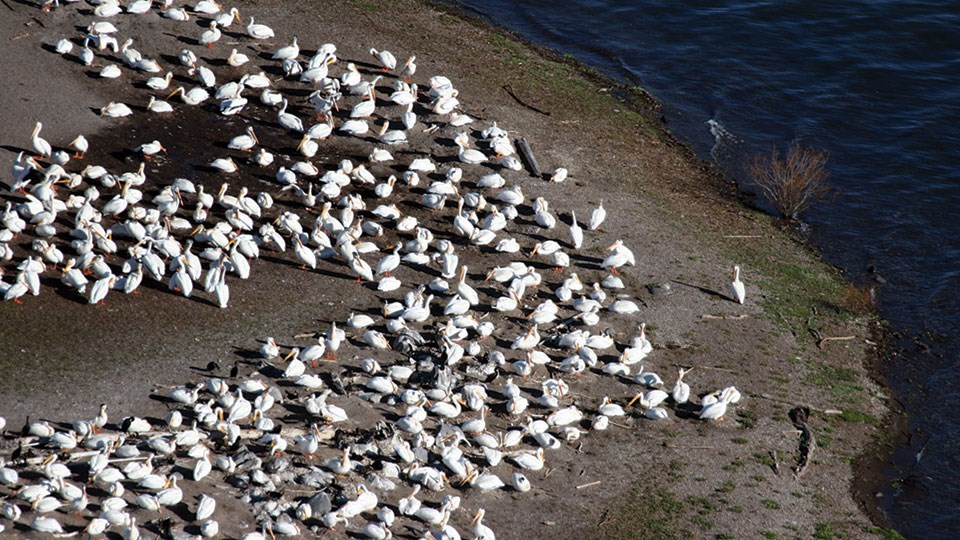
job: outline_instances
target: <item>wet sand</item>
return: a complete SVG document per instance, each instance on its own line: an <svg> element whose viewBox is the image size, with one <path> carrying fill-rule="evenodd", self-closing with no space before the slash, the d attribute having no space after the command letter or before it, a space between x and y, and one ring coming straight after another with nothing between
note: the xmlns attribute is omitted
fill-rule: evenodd
<svg viewBox="0 0 960 540"><path fill-rule="evenodd" d="M370 62L369 46L418 55L419 74L446 74L461 88L465 111L482 120L495 120L529 140L544 171L567 166L572 176L564 185L524 179L563 212L575 207L582 222L601 198L608 210L603 239L621 238L637 252L639 265L626 272L626 284L645 304L642 318L652 326L651 339L657 347L656 369L671 385L676 366L699 366L689 380L696 394L735 383L746 395L733 422L715 426L678 418L656 424L631 415L623 426L551 455L551 474L538 475L532 493L465 494L465 507L486 506L492 526L504 537L516 537L534 524L540 537L672 537L650 529L653 520L702 538L724 533L753 538L762 531L806 537L824 523L857 537L870 522L851 496L852 460L874 434L871 425L828 418L816 419L832 441L800 482L788 472L798 448L786 411L794 404L807 403L819 410L854 407L878 418L884 413L883 393L868 378L863 363L868 354L869 321L835 317L835 298L772 272L784 263L830 283L836 274L757 212L743 207L735 194L657 125L655 108L634 112L566 64L554 62L488 30L426 5L367 2L310 5L262 1L243 9L276 29L279 39L253 45L225 34L222 45L200 54L214 66L234 45L252 56L267 54L296 34L307 51L329 41L337 44L342 61ZM223 375L236 363L243 376L255 372L257 341L271 334L287 347L308 342L293 335L325 331L331 321L344 321L354 305L378 306L380 296L368 287L353 286L345 293L342 264L321 263L319 272L302 272L288 255L255 262L250 281L231 281L231 307L222 311L205 298L183 299L156 285L135 295L110 294L106 305L92 306L55 286L58 272L48 272L43 292L20 305L0 304L0 412L16 428L28 417L64 421L93 415L99 403L108 403L113 419L132 414L162 419L167 405L146 397L152 390L204 379L208 362L219 361ZM29 147L29 133L36 118L45 122L44 136L57 146L84 132L95 143L88 159L120 171L136 169L138 161L122 149L168 134L179 137L189 159L161 159L148 165L148 172L164 179L186 169L192 177L215 176L194 166L209 160L201 141L191 140L191 113L178 113L163 122L144 122L142 109L129 120L100 119L93 111L112 99L143 107L145 93L125 80L103 81L76 63L47 50L59 37L74 34L84 6L68 6L45 15L30 4L11 2L0 26L4 77L0 82L0 108L6 112L0 131L0 163L10 163L18 150ZM144 55L168 54L187 46L203 30L198 18L175 26L150 14L142 20L123 19ZM855 334L860 339L817 349L810 338L781 323L784 295L824 295L812 324L833 335ZM595 407L603 396L630 396L633 386L590 375L571 382L578 402ZM744 266L748 305L738 306L712 291L726 291L732 264ZM820 382L825 366L840 369L859 390L852 403ZM218 125L224 141L246 123L267 126L270 115L251 116ZM336 162L356 150L343 146L326 151L324 163ZM672 295L654 296L645 285L672 283ZM350 343L341 350L344 363L366 351ZM235 185L263 186L263 178L224 178ZM781 451L784 461L776 475L765 456ZM247 510L236 505L237 524L251 525ZM583 256L596 262L602 255L598 241ZM633 322L610 323L621 335L629 335ZM502 330L509 340L522 325L516 320ZM425 149L442 156L456 152L444 146ZM474 251L464 260L468 263L487 256ZM412 270L401 279L423 279Z"/></svg>

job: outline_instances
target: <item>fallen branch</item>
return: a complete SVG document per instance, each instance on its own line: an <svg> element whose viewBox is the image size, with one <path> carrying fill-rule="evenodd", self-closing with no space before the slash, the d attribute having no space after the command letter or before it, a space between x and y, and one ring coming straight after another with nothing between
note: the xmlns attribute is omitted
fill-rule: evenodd
<svg viewBox="0 0 960 540"><path fill-rule="evenodd" d="M725 314L721 315L717 315L705 314L701 316L702 320L742 320L750 317L748 314L732 315L727 315Z"/></svg>
<svg viewBox="0 0 960 540"><path fill-rule="evenodd" d="M700 365L693 366L698 369L702 369L720 371L731 373L739 373L739 371L731 369L710 366ZM679 364L677 367L681 367Z"/></svg>
<svg viewBox="0 0 960 540"><path fill-rule="evenodd" d="M521 137L516 140L518 151L519 149L521 155L528 167L532 176L537 177L541 177L542 173L529 145L525 139Z"/></svg>
<svg viewBox="0 0 960 540"><path fill-rule="evenodd" d="M761 235L725 235L721 236L724 238L735 239L745 239L758 238L762 238L765 236Z"/></svg>
<svg viewBox="0 0 960 540"><path fill-rule="evenodd" d="M810 333L817 339L817 345L818 349L822 349L824 344L830 341L846 341L856 339L856 335L844 336L823 336L819 330L813 328L809 328Z"/></svg>
<svg viewBox="0 0 960 540"><path fill-rule="evenodd" d="M599 481L593 481L595 482L590 482L585 484L577 485L575 489L579 490L585 488L590 487L601 484L603 482Z"/></svg>

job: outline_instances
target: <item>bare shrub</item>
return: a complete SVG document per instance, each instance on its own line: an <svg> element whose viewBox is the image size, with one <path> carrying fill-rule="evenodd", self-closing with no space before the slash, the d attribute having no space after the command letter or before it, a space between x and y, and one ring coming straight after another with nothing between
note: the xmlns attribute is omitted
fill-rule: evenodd
<svg viewBox="0 0 960 540"><path fill-rule="evenodd" d="M747 171L766 197L783 217L794 220L814 202L830 193L831 189L826 182L830 175L825 166L829 155L824 151L793 143L783 157L775 147L770 154L758 154L752 161Z"/></svg>

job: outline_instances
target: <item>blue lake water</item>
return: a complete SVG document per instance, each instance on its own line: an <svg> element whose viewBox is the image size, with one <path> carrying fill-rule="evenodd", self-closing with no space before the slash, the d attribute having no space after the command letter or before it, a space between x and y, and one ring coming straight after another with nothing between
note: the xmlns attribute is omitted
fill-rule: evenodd
<svg viewBox="0 0 960 540"><path fill-rule="evenodd" d="M960 221L954 214L960 207L960 5L949 1L747 2L588 0L547 1L463 0L456 4L539 44L568 53L616 79L644 87L662 103L671 130L734 177L743 178L742 164L757 152L798 141L828 150L832 184L840 190L840 197L818 205L805 215L812 241L829 261L845 269L852 280L867 282L866 269L873 265L886 282L877 286L881 313L901 335L900 351L886 362L886 376L910 417L911 441L899 449L882 504L893 526L910 538L957 538L960 528L960 397L960 337Z"/></svg>

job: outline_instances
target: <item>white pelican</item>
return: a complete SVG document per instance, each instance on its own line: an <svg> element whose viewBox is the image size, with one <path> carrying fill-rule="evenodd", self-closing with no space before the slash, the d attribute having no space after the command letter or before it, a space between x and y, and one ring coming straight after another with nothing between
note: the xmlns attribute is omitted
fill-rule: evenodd
<svg viewBox="0 0 960 540"><path fill-rule="evenodd" d="M622 240L617 240L606 249L611 253L601 262L601 268L608 269L613 273L617 273L617 268L624 265L635 265L635 259L632 251L623 244Z"/></svg>
<svg viewBox="0 0 960 540"><path fill-rule="evenodd" d="M319 144L315 141L305 134L301 139L300 143L298 144L297 149L305 158L309 159L315 156L319 148Z"/></svg>
<svg viewBox="0 0 960 540"><path fill-rule="evenodd" d="M302 132L304 131L302 120L298 117L290 113L286 112L288 105L288 99L283 99L281 108L278 114L277 119L279 124L286 129L291 131Z"/></svg>
<svg viewBox="0 0 960 540"><path fill-rule="evenodd" d="M147 160L152 156L162 152L162 153L166 153L166 148L157 140L148 143L144 143L138 146L135 150L142 153Z"/></svg>
<svg viewBox="0 0 960 540"><path fill-rule="evenodd" d="M281 60L296 59L300 53L300 49L297 36L294 36L292 43L280 48L270 57L275 60Z"/></svg>
<svg viewBox="0 0 960 540"><path fill-rule="evenodd" d="M523 203L525 199L521 186L517 185L514 187L500 191L497 196L498 200L509 205L515 206Z"/></svg>
<svg viewBox="0 0 960 540"><path fill-rule="evenodd" d="M89 148L89 143L83 135L79 135L69 143L68 146L69 149L74 151L75 153L73 157L78 159L82 159Z"/></svg>
<svg viewBox="0 0 960 540"><path fill-rule="evenodd" d="M222 31L218 28L218 24L215 20L210 22L208 29L203 32L198 40L199 44L208 48L213 48L215 43L219 41L222 35Z"/></svg>
<svg viewBox="0 0 960 540"><path fill-rule="evenodd" d="M183 493L177 484L178 474L171 475L167 483L168 487L158 492L156 496L159 503L163 506L174 506L180 503L183 497Z"/></svg>
<svg viewBox="0 0 960 540"><path fill-rule="evenodd" d="M682 381L685 374L693 369L686 370L682 367L678 369L678 375L677 380L672 390L671 396L675 403L680 404L684 404L689 400L690 388L688 384Z"/></svg>
<svg viewBox="0 0 960 540"><path fill-rule="evenodd" d="M168 71L164 77L152 77L146 81L146 84L150 89L158 91L162 91L167 89L173 77L173 73Z"/></svg>
<svg viewBox="0 0 960 540"><path fill-rule="evenodd" d="M151 10L152 4L152 0L135 0L127 4L125 8L127 13L136 14L144 14Z"/></svg>
<svg viewBox="0 0 960 540"><path fill-rule="evenodd" d="M228 64L234 67L238 67L243 65L249 62L249 58L246 54L240 53L236 49L232 49L231 53L228 56L227 60Z"/></svg>
<svg viewBox="0 0 960 540"><path fill-rule="evenodd" d="M386 50L380 51L372 47L369 52L373 56L374 56L381 67L382 71L393 71L396 67L397 61L394 55L390 52Z"/></svg>
<svg viewBox="0 0 960 540"><path fill-rule="evenodd" d="M457 285L457 292L461 297L469 302L471 306L479 305L479 295L473 287L466 283L466 274L468 269L466 265L460 267Z"/></svg>
<svg viewBox="0 0 960 540"><path fill-rule="evenodd" d="M455 142L460 149L458 154L458 158L462 163L477 164L487 161L487 157L483 153L478 150L472 149L469 146L469 141L468 136L465 132L455 136Z"/></svg>
<svg viewBox="0 0 960 540"><path fill-rule="evenodd" d="M89 38L85 38L83 44L78 53L78 59L83 65L88 66L93 62L95 56L93 50L89 46Z"/></svg>
<svg viewBox="0 0 960 540"><path fill-rule="evenodd" d="M374 281L373 271L369 264L362 260L359 253L355 252L351 261L350 262L350 268L357 276L357 283L362 279L366 281Z"/></svg>
<svg viewBox="0 0 960 540"><path fill-rule="evenodd" d="M517 337L511 345L511 349L528 350L532 349L538 345L540 341L540 335L538 331L537 324L533 324L525 334Z"/></svg>
<svg viewBox="0 0 960 540"><path fill-rule="evenodd" d="M73 43L69 39L63 38L55 44L55 49L58 54L67 54L73 51Z"/></svg>
<svg viewBox="0 0 960 540"><path fill-rule="evenodd" d="M187 91L181 86L168 95L167 99L179 94L183 102L189 105L198 105L209 98L209 93L204 89L199 87L195 87Z"/></svg>
<svg viewBox="0 0 960 540"><path fill-rule="evenodd" d="M60 523L55 518L45 517L38 515L34 519L30 524L30 528L37 532L54 534L55 535L62 535L64 531Z"/></svg>
<svg viewBox="0 0 960 540"><path fill-rule="evenodd" d="M161 12L162 16L169 19L180 22L184 22L189 20L190 16L184 8L178 7L171 7Z"/></svg>
<svg viewBox="0 0 960 540"><path fill-rule="evenodd" d="M194 13L200 13L209 15L213 15L219 13L222 9L220 4L214 0L200 0L193 8Z"/></svg>
<svg viewBox="0 0 960 540"><path fill-rule="evenodd" d="M207 519L214 513L216 506L216 500L206 494L202 494L196 511L195 518L196 521L202 521Z"/></svg>
<svg viewBox="0 0 960 540"><path fill-rule="evenodd" d="M100 69L100 76L105 79L116 79L123 75L123 71L120 70L120 66L113 64L107 64Z"/></svg>
<svg viewBox="0 0 960 540"><path fill-rule="evenodd" d="M273 29L266 25L260 24L255 24L254 17L250 16L250 21L246 28L247 35L255 39L269 39L275 36Z"/></svg>
<svg viewBox="0 0 960 540"><path fill-rule="evenodd" d="M122 6L117 2L103 2L94 9L94 16L102 18L107 18L115 16L123 12Z"/></svg>
<svg viewBox="0 0 960 540"><path fill-rule="evenodd" d="M378 262L376 270L376 275L383 275L390 276L392 271L399 267L401 260L399 253L402 246L398 244L393 247L393 252L385 256Z"/></svg>
<svg viewBox="0 0 960 540"><path fill-rule="evenodd" d="M568 170L562 167L558 167L558 168L554 170L550 177L550 181L556 183L561 183L567 178L568 174Z"/></svg>
<svg viewBox="0 0 960 540"><path fill-rule="evenodd" d="M597 230L602 224L606 217L606 212L603 206L602 198L597 208L593 210L589 223L588 228L590 230Z"/></svg>
<svg viewBox="0 0 960 540"><path fill-rule="evenodd" d="M235 172L239 169L236 164L232 159L233 158L227 157L229 158L216 158L210 163L210 167L211 167L221 172L229 174Z"/></svg>
<svg viewBox="0 0 960 540"><path fill-rule="evenodd" d="M571 210L571 224L569 230L569 237L573 248L579 250L582 245L583 241L583 231L577 222L575 212Z"/></svg>
<svg viewBox="0 0 960 540"><path fill-rule="evenodd" d="M313 250L303 244L299 235L294 234L294 251L298 261L300 262L302 267L307 268L316 269L317 261L316 255Z"/></svg>
<svg viewBox="0 0 960 540"><path fill-rule="evenodd" d="M736 264L734 267L734 275L733 280L730 285L730 290L732 298L740 304L744 304L745 298L745 288L744 284L740 279L740 267Z"/></svg>
<svg viewBox="0 0 960 540"><path fill-rule="evenodd" d="M168 113L173 111L173 107L171 106L169 102L163 100L159 100L152 95L146 107L148 111L155 113Z"/></svg>
<svg viewBox="0 0 960 540"><path fill-rule="evenodd" d="M188 72L192 75L196 75L201 85L207 88L213 88L216 84L216 76L210 68L202 65L192 69ZM230 97L239 97L239 93L235 96Z"/></svg>
<svg viewBox="0 0 960 540"><path fill-rule="evenodd" d="M97 280L91 288L89 299L89 304L97 304L103 302L109 291L117 281L117 277L113 275L108 276Z"/></svg>
<svg viewBox="0 0 960 540"><path fill-rule="evenodd" d="M247 128L246 133L232 138L228 144L228 148L243 151L250 151L259 142L252 126Z"/></svg>
<svg viewBox="0 0 960 540"><path fill-rule="evenodd" d="M383 334L376 330L368 329L362 334L361 339L367 344L376 349L380 349L382 350L391 348L386 338ZM395 391L395 387L389 391Z"/></svg>
<svg viewBox="0 0 960 540"><path fill-rule="evenodd" d="M400 71L400 75L406 82L410 82L417 69L416 60L416 55L411 55L404 64Z"/></svg>
<svg viewBox="0 0 960 540"><path fill-rule="evenodd" d="M39 134L42 128L42 123L37 121L31 136L31 141L33 149L35 150L39 157L46 157L51 155L52 149L49 142L39 136Z"/></svg>
<svg viewBox="0 0 960 540"><path fill-rule="evenodd" d="M239 11L236 7L232 7L229 12L223 13L218 13L214 18L220 28L226 28L232 25L233 21L240 21Z"/></svg>
<svg viewBox="0 0 960 540"><path fill-rule="evenodd" d="M402 130L389 130L389 121L385 120L383 125L378 134L380 142L387 144L399 144L407 142L407 134Z"/></svg>
<svg viewBox="0 0 960 540"><path fill-rule="evenodd" d="M369 92L365 95L363 100L358 103L351 109L350 118L366 118L371 116L375 112L376 108L375 90L372 86Z"/></svg>
<svg viewBox="0 0 960 540"><path fill-rule="evenodd" d="M699 414L699 419L710 420L715 420L722 421L727 409L728 404L737 396L735 389L731 387L722 392L720 399L713 401L708 401L705 397L703 405Z"/></svg>

